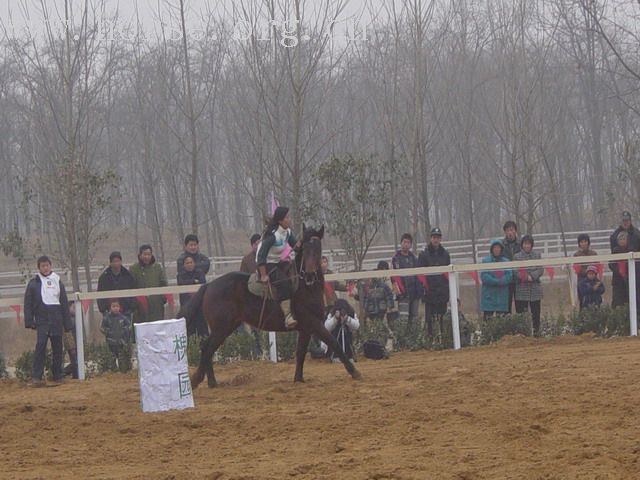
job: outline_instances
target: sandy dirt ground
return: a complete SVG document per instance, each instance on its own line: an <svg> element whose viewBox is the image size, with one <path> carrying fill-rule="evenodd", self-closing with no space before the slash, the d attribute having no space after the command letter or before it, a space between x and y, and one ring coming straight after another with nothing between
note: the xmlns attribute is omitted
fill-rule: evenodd
<svg viewBox="0 0 640 480"><path fill-rule="evenodd" d="M563 337L539 340L509 337L492 346L454 351L399 353L384 361L358 361L364 381L351 380L340 365L307 360L306 384L292 384L294 364L244 362L216 368L220 388L195 390L196 409L144 415L140 410L136 374L115 374L53 388L28 389L14 381L0 384L0 479L92 478L113 479L369 479L640 479L640 340L631 338L605 340L588 337Z"/></svg>

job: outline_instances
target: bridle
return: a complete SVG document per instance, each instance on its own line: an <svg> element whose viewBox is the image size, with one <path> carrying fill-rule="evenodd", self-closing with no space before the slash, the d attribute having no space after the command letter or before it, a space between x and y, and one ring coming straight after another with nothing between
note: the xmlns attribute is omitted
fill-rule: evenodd
<svg viewBox="0 0 640 480"><path fill-rule="evenodd" d="M300 262L300 267L298 273L299 278L304 281L306 286L311 286L315 284L319 280L318 273L318 265L313 272L305 272L305 262L303 257ZM313 236L309 238L309 242L316 240L320 241L322 239L318 236ZM304 241L303 243L302 249L304 253L304 250Z"/></svg>

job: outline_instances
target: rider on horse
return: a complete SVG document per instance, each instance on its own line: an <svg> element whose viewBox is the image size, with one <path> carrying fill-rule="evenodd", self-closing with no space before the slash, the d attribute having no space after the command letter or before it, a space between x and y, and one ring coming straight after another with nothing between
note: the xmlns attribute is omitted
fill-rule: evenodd
<svg viewBox="0 0 640 480"><path fill-rule="evenodd" d="M285 316L285 324L288 329L294 328L297 324L291 313L290 300L293 293L293 288L291 284L291 273L295 276L295 272L291 272L292 262L293 248L300 247L290 228L291 220L289 208L284 206L277 207L262 236L261 242L258 246L256 256L257 270L256 283L250 281L249 290L260 296L264 295L279 302ZM288 246L292 249L289 255L283 256Z"/></svg>

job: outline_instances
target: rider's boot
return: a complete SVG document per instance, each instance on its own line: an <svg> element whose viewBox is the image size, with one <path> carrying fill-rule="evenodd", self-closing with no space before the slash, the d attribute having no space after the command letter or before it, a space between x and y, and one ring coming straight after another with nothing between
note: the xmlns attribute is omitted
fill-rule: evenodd
<svg viewBox="0 0 640 480"><path fill-rule="evenodd" d="M285 325L287 329L294 329L297 325L297 321L293 317L291 310L291 305L290 307L291 300L283 300L280 304L285 317Z"/></svg>

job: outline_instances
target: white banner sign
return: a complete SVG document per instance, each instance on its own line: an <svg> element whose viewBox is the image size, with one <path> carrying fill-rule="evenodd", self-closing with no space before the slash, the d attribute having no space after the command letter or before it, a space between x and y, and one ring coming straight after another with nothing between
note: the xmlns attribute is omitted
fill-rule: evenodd
<svg viewBox="0 0 640 480"><path fill-rule="evenodd" d="M134 324L137 349L138 369L141 397L141 404L143 412L153 412L194 407L191 385L189 375L187 356L187 339L185 318Z"/></svg>

